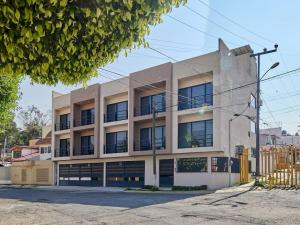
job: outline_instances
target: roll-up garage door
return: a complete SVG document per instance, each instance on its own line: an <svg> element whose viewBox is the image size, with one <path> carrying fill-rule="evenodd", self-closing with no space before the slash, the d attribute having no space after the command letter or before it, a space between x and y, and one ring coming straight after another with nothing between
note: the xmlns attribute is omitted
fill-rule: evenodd
<svg viewBox="0 0 300 225"><path fill-rule="evenodd" d="M59 165L59 185L64 186L103 186L103 163L89 163L87 164L73 164Z"/></svg>
<svg viewBox="0 0 300 225"><path fill-rule="evenodd" d="M123 161L121 162L110 162L106 163L106 186L119 187L140 187L144 186L145 166L145 161Z"/></svg>

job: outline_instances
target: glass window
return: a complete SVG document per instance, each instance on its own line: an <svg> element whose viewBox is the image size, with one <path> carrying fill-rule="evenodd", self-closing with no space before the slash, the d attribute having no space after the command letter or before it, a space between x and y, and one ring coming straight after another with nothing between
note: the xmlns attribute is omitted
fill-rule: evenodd
<svg viewBox="0 0 300 225"><path fill-rule="evenodd" d="M69 129L70 127L70 114L62 114L64 115L60 115L60 119L59 128L61 130Z"/></svg>
<svg viewBox="0 0 300 225"><path fill-rule="evenodd" d="M194 86L180 89L178 91L178 110L182 110L187 109L200 107L204 105L212 105L213 103L213 86L211 82L208 83Z"/></svg>
<svg viewBox="0 0 300 225"><path fill-rule="evenodd" d="M161 94L154 95L142 97L141 100L141 115L146 115L152 113L152 108L155 104L156 108L156 111L159 112L164 112L165 110L165 93L161 93Z"/></svg>
<svg viewBox="0 0 300 225"><path fill-rule="evenodd" d="M192 136L191 129L191 123L182 123L178 124L178 137L179 135L178 142L178 147L181 148L187 148L191 147Z"/></svg>
<svg viewBox="0 0 300 225"><path fill-rule="evenodd" d="M205 145L205 121L200 121L198 122L193 122L192 125L192 139L191 141L192 147L204 147Z"/></svg>
<svg viewBox="0 0 300 225"><path fill-rule="evenodd" d="M250 107L256 108L256 97L252 94L251 93L249 106L252 106Z"/></svg>
<svg viewBox="0 0 300 225"><path fill-rule="evenodd" d="M127 131L122 131L118 132L106 133L106 141L105 152L106 154L115 153L127 152Z"/></svg>
<svg viewBox="0 0 300 225"><path fill-rule="evenodd" d="M211 160L211 171L214 172L228 172L228 157L212 157Z"/></svg>
<svg viewBox="0 0 300 225"><path fill-rule="evenodd" d="M192 96L191 101L191 108L195 108L203 106L203 105L205 102L205 85L197 85L199 86L195 86L191 88L192 95L190 96Z"/></svg>
<svg viewBox="0 0 300 225"><path fill-rule="evenodd" d="M197 158L182 158L177 160L177 172L207 172L207 168L208 162L207 157L201 157Z"/></svg>
<svg viewBox="0 0 300 225"><path fill-rule="evenodd" d="M116 104L109 104L111 105L107 105L107 109L106 122L108 122L115 121L116 109Z"/></svg>
<svg viewBox="0 0 300 225"><path fill-rule="evenodd" d="M126 101L127 102L123 102L117 103L117 110L116 119L117 121L122 120L126 120L128 117L128 102Z"/></svg>
<svg viewBox="0 0 300 225"><path fill-rule="evenodd" d="M140 150L150 150L151 148L151 129L147 128L143 128L141 129L140 130Z"/></svg>
<svg viewBox="0 0 300 225"><path fill-rule="evenodd" d="M240 159L236 158L231 158L231 172L234 173L240 173Z"/></svg>
<svg viewBox="0 0 300 225"><path fill-rule="evenodd" d="M70 139L60 139L59 150L59 156L63 157L64 156L69 156L70 150Z"/></svg>
<svg viewBox="0 0 300 225"><path fill-rule="evenodd" d="M207 120L205 121L198 121L186 123L182 123L178 124L178 148L184 148L201 147L205 147L212 146L213 144L213 121L211 120Z"/></svg>
<svg viewBox="0 0 300 225"><path fill-rule="evenodd" d="M152 128L144 128L140 129L140 150L151 150L152 148ZM157 150L166 148L165 147L165 126L155 127L155 146Z"/></svg>
<svg viewBox="0 0 300 225"><path fill-rule="evenodd" d="M123 102L112 104L107 105L107 109L106 122L118 121L127 119L128 117L128 102L126 101L124 102Z"/></svg>
<svg viewBox="0 0 300 225"><path fill-rule="evenodd" d="M94 154L94 136L81 136L81 155L87 155Z"/></svg>
<svg viewBox="0 0 300 225"><path fill-rule="evenodd" d="M93 109L87 109L89 110L85 110L81 111L81 125L87 125L92 124L94 123L95 115L95 110Z"/></svg>
<svg viewBox="0 0 300 225"><path fill-rule="evenodd" d="M179 89L178 94L178 102L179 102L178 106L178 110L182 110L191 108L190 104L191 92L189 88L182 88L184 89Z"/></svg>

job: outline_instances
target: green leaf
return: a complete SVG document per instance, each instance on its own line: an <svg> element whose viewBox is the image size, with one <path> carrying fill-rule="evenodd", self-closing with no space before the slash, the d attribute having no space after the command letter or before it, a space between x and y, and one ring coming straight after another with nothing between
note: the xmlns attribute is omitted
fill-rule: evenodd
<svg viewBox="0 0 300 225"><path fill-rule="evenodd" d="M101 14L101 10L98 8L97 7L96 13L96 17L99 18Z"/></svg>
<svg viewBox="0 0 300 225"><path fill-rule="evenodd" d="M20 17L20 12L17 10L16 9L15 16L18 21L19 21Z"/></svg>
<svg viewBox="0 0 300 225"><path fill-rule="evenodd" d="M66 6L68 2L68 0L59 0L61 8L62 7L66 7Z"/></svg>

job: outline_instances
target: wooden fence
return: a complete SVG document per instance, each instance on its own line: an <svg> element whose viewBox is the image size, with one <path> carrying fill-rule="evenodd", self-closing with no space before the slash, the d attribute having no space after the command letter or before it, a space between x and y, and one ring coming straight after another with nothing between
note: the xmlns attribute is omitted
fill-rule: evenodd
<svg viewBox="0 0 300 225"><path fill-rule="evenodd" d="M261 181L266 184L267 184L270 189L274 187L293 187L300 188L300 149L292 146L288 146L286 147L281 147L277 148L273 147L269 148L261 149L260 154L260 163Z"/></svg>

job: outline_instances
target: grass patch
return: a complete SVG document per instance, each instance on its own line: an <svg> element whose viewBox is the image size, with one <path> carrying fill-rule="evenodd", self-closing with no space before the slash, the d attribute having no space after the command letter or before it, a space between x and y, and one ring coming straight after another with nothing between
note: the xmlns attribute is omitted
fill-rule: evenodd
<svg viewBox="0 0 300 225"><path fill-rule="evenodd" d="M172 187L172 191L194 191L207 190L207 185L202 185L200 186L174 186Z"/></svg>

